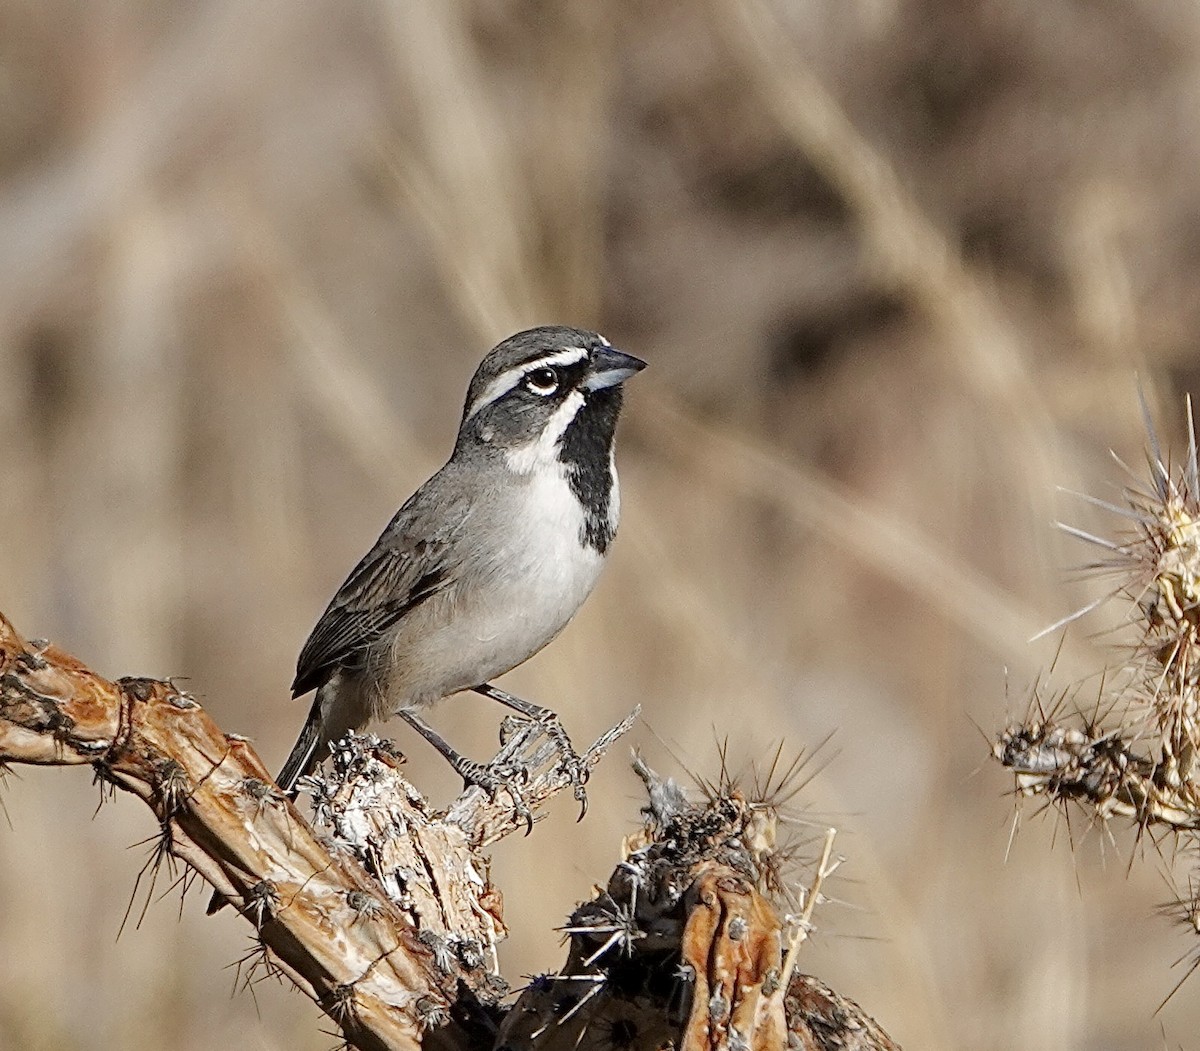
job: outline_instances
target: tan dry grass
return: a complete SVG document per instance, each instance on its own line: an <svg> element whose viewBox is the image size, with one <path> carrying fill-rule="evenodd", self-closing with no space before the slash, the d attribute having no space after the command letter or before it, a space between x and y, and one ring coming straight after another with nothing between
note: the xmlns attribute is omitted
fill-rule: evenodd
<svg viewBox="0 0 1200 1051"><path fill-rule="evenodd" d="M466 378L487 345L527 320L595 322L654 366L630 397L622 454L627 522L607 577L574 626L511 685L559 708L583 738L643 700L650 725L696 768L713 763L713 730L752 756L782 735L812 743L835 727L840 756L810 789L814 807L834 812L849 857L802 963L863 1004L908 1048L1145 1047L1158 1040L1153 1010L1169 986L1167 927L1125 921L1167 894L1146 867L1120 878L1130 846L1047 852L1051 825L1026 829L1004 867L1009 809L974 727L1000 723L1008 666L1015 710L1054 648L1021 641L1094 593L1058 572L1074 555L1048 531L1052 484L1095 491L1108 445L1131 458L1140 446L1132 369L1169 397L1195 379L1196 261L1188 232L1197 205L1194 67L1200 24L1191 8L1129 1L1086 12L1065 0L953 7L928 0L741 5L567 4L553 20L536 4L79 4L50 0L0 10L0 588L5 612L112 673L184 674L225 726L255 735L267 756L282 757L303 714L284 693L297 648L330 591L398 503L447 450ZM93 789L28 773L3 795L19 835L0 830L0 1048L327 1047L314 1015L271 989L225 998L245 938L235 921L154 905L141 929L114 938L141 856L111 849L151 833L140 813L118 803L90 824ZM552 830L573 848L547 857L534 842L504 847L496 873L516 929L508 970L538 970L559 957L551 929L613 859L591 853L632 825L635 785L615 770L599 771L586 830L556 813ZM755 458L691 462L665 447L659 393L682 424L757 450ZM494 739L495 713L467 698L438 714L450 734L478 754ZM1200 1021L1186 989L1161 1016L1175 1044ZM449 785L434 761L413 747L418 783Z"/></svg>

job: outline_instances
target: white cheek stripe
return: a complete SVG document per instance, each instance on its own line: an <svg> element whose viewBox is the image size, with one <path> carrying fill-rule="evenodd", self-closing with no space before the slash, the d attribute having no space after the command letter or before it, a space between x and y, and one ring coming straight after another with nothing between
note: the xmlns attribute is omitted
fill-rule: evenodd
<svg viewBox="0 0 1200 1051"><path fill-rule="evenodd" d="M551 417L537 438L506 453L507 464L515 473L529 474L540 467L555 466L558 458L558 446L564 433L584 403L584 395L578 390L573 390Z"/></svg>
<svg viewBox="0 0 1200 1051"><path fill-rule="evenodd" d="M513 388L531 371L550 365L567 365L579 363L588 357L588 352L581 348L569 347L508 369L491 382L469 407L465 419L469 420L481 409L495 401Z"/></svg>

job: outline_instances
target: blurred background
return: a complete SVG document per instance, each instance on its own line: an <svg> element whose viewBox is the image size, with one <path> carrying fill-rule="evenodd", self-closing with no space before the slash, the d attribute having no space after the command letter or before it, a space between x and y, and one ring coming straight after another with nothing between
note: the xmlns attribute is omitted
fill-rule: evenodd
<svg viewBox="0 0 1200 1051"><path fill-rule="evenodd" d="M1092 556L1051 527L1056 517L1099 532L1115 526L1056 486L1112 497L1125 480L1107 450L1137 463L1144 441L1135 392L1139 376L1166 442L1183 445L1182 399L1200 370L1200 9L1190 0L807 0L331 2L0 0L0 607L27 636L48 636L107 675L179 676L227 730L251 735L270 768L282 762L307 709L287 696L298 649L331 593L399 504L448 455L469 376L488 347L522 326L552 321L595 327L652 365L630 385L619 445L625 519L604 579L571 628L504 685L559 710L581 746L641 701L636 743L662 772L714 776L725 737L731 766L829 742L795 806L846 855L800 965L860 1002L909 1050L1188 1047L1200 1025L1200 978L1155 1012L1192 959L1196 941L1154 907L1171 898L1170 859L1130 837L1026 813L1014 840L1011 782L988 761L987 735L1021 712L1036 681L1094 698L1107 652L1087 620L1065 640L1028 638L1101 592L1066 570ZM21 770L4 784L0 834L0 1049L324 1049L335 1041L313 1005L270 981L231 996L249 928L229 911L206 920L203 894L155 900L116 937L154 828L150 813L124 797L102 807L87 772ZM637 819L640 789L620 748L592 779L587 821L564 799L533 835L502 844L494 867L514 933L502 962L509 978L559 966L558 923L607 874ZM489 755L501 714L481 698L457 698L434 722L469 754ZM422 744L390 725L434 799L451 796L454 777Z"/></svg>

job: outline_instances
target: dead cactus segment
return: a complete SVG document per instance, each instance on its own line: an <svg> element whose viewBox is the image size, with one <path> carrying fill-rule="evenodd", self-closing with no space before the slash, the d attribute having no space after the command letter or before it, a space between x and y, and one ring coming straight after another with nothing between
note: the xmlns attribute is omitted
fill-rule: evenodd
<svg viewBox="0 0 1200 1051"><path fill-rule="evenodd" d="M401 773L402 758L393 745L371 734L350 733L333 747L326 774L303 778L303 787L313 798L315 827L328 833L334 846L357 860L410 922L440 972L461 978L483 1004L494 1004L508 989L497 973L497 945L508 934L502 918L503 897L490 880L490 860L480 852L488 842L524 826L505 802L470 787L444 812L437 811ZM540 807L573 782L558 766L555 745L540 724L526 720L505 720L501 749L492 764L502 764L520 777L531 806ZM609 746L633 725L629 718L603 736L583 758L593 766Z"/></svg>
<svg viewBox="0 0 1200 1051"><path fill-rule="evenodd" d="M788 1044L789 1051L900 1051L899 1047L870 1016L866 1015L858 1005L839 995L811 975L796 975L791 981L785 1001L787 1017L789 1021Z"/></svg>
<svg viewBox="0 0 1200 1051"><path fill-rule="evenodd" d="M102 687L113 687L94 676L75 659L40 641L36 647L26 643L7 620L0 614L0 751L14 762L59 765L92 762L110 748L120 733L122 707L111 703L111 695Z"/></svg>
<svg viewBox="0 0 1200 1051"><path fill-rule="evenodd" d="M797 1046L833 1050L846 1033L866 1033L870 1036L851 1047L895 1050L895 1046L856 1006L845 1000L845 1026L818 1030L805 1015L806 1005L784 994L784 922L766 889L779 871L773 825L779 820L778 807L745 799L729 777L704 787L704 799L694 800L673 780L661 778L640 759L634 761L649 796L643 830L626 843L625 857L593 899L579 906L563 929L571 938L568 961L559 974L539 976L528 986L501 1026L499 1046L565 1049L597 1044L647 1048L670 1046L689 1050L739 1048L776 1051ZM818 869L827 875L832 869L827 853ZM818 886L807 897L816 905Z"/></svg>
<svg viewBox="0 0 1200 1051"><path fill-rule="evenodd" d="M1151 760L1134 752L1126 745L1117 731L1102 732L1092 727L1074 727L1035 721L1007 728L998 738L993 749L994 757L1016 775L1018 789L1025 794L1044 794L1063 799L1088 799L1097 804L1128 794L1139 795L1138 784L1146 786L1153 781L1156 768Z"/></svg>
<svg viewBox="0 0 1200 1051"><path fill-rule="evenodd" d="M1067 525L1063 530L1101 550L1102 555L1084 569L1114 580L1107 596L1078 610L1055 627L1069 623L1108 601L1122 601L1132 646L1124 646L1117 675L1106 675L1092 715L1065 712L1065 693L1048 714L1035 690L1026 718L1000 733L992 746L993 757L1013 773L1018 796L1041 796L1057 806L1081 805L1094 820L1125 817L1141 831L1174 836L1168 856L1172 866L1195 852L1200 824L1200 780L1197 776L1197 750L1200 745L1200 467L1191 401L1187 399L1188 449L1184 463L1173 466L1163 454L1143 399L1148 439L1149 484L1130 484L1123 506L1083 496L1083 500L1123 520L1121 530L1110 540ZM1196 877L1187 878L1188 891L1168 907L1174 912L1182 906L1188 922L1193 923Z"/></svg>
<svg viewBox="0 0 1200 1051"><path fill-rule="evenodd" d="M772 906L759 894L751 881L716 869L703 875L689 890L687 897L693 903L684 933L682 951L684 963L695 971L694 1005L682 1043L683 1048L750 1046L767 1050L786 1047L786 1022L781 1002L773 1004L765 988L772 974L776 984L782 964L781 923Z"/></svg>
<svg viewBox="0 0 1200 1051"><path fill-rule="evenodd" d="M1177 828L1200 825L1194 803L1199 794L1193 779L1200 723L1200 473L1191 403L1188 398L1189 452L1183 465L1173 468L1164 457L1143 401L1149 443L1149 486L1133 483L1125 492L1125 507L1084 496L1088 502L1131 523L1113 540L1064 525L1068 533L1101 549L1104 555L1084 568L1116 579L1107 599L1125 599L1129 627L1134 631L1134 657L1121 681L1109 685L1099 702L1112 713L1104 720L1078 720L1081 726L1058 725L1046 718L1036 697L1024 724L1007 729L994 744L993 755L1018 775L1018 788L1026 794L1043 793L1053 799L1090 801L1102 815L1122 812L1145 824L1161 820ZM1066 619L1065 624L1096 607L1093 602Z"/></svg>
<svg viewBox="0 0 1200 1051"><path fill-rule="evenodd" d="M448 989L456 982L462 992L470 991L475 1011L496 1003L507 989L491 968L495 968L496 944L506 933L501 916L500 893L486 880L487 862L474 854L460 828L445 825L417 790L399 772L400 758L391 745L369 735L352 735L336 745L334 762L327 776L309 778L317 800L315 826L335 856L352 865L357 863L373 880L373 892L364 885L347 892L342 902L330 906L331 917L338 929L352 928L386 914L402 918ZM412 1003L441 1003L445 998L426 998Z"/></svg>
<svg viewBox="0 0 1200 1051"><path fill-rule="evenodd" d="M748 799L724 776L697 801L638 761L650 797L645 824L604 888L576 910L566 927L571 951L562 972L534 980L511 1009L501 1003L506 987L496 968L496 944L505 934L500 893L491 883L483 847L519 827L510 806L470 788L445 811L436 811L401 774L402 757L378 738L354 734L337 745L327 774L309 779L319 829L314 829L276 788L247 741L221 733L198 704L167 682L147 679L103 680L52 647L29 647L0 615L0 763L90 763L105 781L139 796L159 817L150 866L180 858L227 896L255 926L258 943L239 963L235 983L246 987L266 976L286 976L339 1023L348 1045L369 1051L519 1047L532 1049L661 1048L773 1051L795 1048L895 1051L895 1047L854 1004L829 996L809 1018L803 976L790 977L800 939L794 933L783 961L784 925L773 901L788 852L777 843L778 806ZM525 772L521 785L532 808L581 781L580 769L565 769L555 743L536 722L512 721L494 763ZM632 726L636 712L600 737L578 760L587 770ZM830 837L796 930L806 930L829 864Z"/></svg>
<svg viewBox="0 0 1200 1051"><path fill-rule="evenodd" d="M1178 830L1200 829L1200 787L1191 781L1181 782L1170 774L1173 766L1157 763L1133 751L1123 740L1120 729L1103 732L1053 724L1033 723L1004 730L993 747L993 756L1014 773L1017 791L1020 796L1043 796L1057 804L1077 803L1087 806L1097 818L1124 817L1143 827L1161 825Z"/></svg>
<svg viewBox="0 0 1200 1051"><path fill-rule="evenodd" d="M421 995L443 1001L454 989L453 981L439 971L400 913L392 906L341 928L335 945L328 933L340 927L331 914L332 902L343 908L350 892L375 893L376 887L354 862L332 856L291 805L261 807L262 793L242 789L271 779L251 747L227 739L202 709L168 682L141 678L106 681L54 647L29 647L6 619L0 616L0 763L93 764L104 779L136 795L152 808L163 826L153 858L180 857L231 898L243 901L278 969L320 1002L348 1007L343 1028L358 1047L417 1049L422 1023L415 1006ZM337 992L369 975L369 982L357 985L352 1004Z"/></svg>

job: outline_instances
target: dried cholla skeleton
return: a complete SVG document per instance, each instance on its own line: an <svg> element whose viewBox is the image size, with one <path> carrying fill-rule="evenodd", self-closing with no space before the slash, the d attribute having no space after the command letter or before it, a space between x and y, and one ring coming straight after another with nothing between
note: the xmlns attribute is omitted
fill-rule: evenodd
<svg viewBox="0 0 1200 1051"><path fill-rule="evenodd" d="M535 979L511 1005L495 965L495 944L505 934L500 895L491 884L483 848L526 824L509 803L470 788L445 811L435 811L403 776L395 750L375 737L354 735L339 743L327 774L305 782L315 801L312 825L277 791L249 743L221 732L197 703L169 682L145 679L104 680L56 647L27 643L0 614L0 764L92 765L101 780L136 794L153 809L161 827L151 859L184 862L231 900L254 926L257 945L239 961L238 983L251 987L261 976L287 977L339 1024L349 1046L378 1051L424 1048L644 1049L794 1051L896 1051L897 1046L860 1008L794 968L824 883L837 866L829 829L809 887L792 891L796 849L781 832L781 809L797 786L800 762L788 766L772 787L779 754L759 791L743 789L725 772L696 799L637 761L649 797L643 830L626 842L623 860L592 900L580 906L563 929L571 941L564 969ZM524 772L522 795L534 811L571 784L537 726L517 721L506 725L497 762ZM633 715L603 735L583 757L590 768L632 724Z"/></svg>
<svg viewBox="0 0 1200 1051"><path fill-rule="evenodd" d="M1102 550L1102 556L1082 568L1115 581L1108 593L1046 630L1057 630L1111 600L1124 601L1135 640L1120 668L1107 677L1092 715L1068 712L1067 693L1048 706L1036 692L1025 718L1000 734L993 747L994 757L1014 772L1019 795L1041 797L1061 806L1082 805L1093 819L1128 818L1142 831L1191 838L1200 830L1200 774L1196 763L1200 727L1200 473L1191 398L1185 401L1189 438L1185 463L1175 467L1163 454L1143 399L1142 406L1148 435L1150 488L1135 484L1126 489L1124 506L1086 497L1082 498L1128 523L1116 539L1107 539L1061 523L1064 531ZM1188 917L1200 914L1200 902L1190 890L1179 903Z"/></svg>

